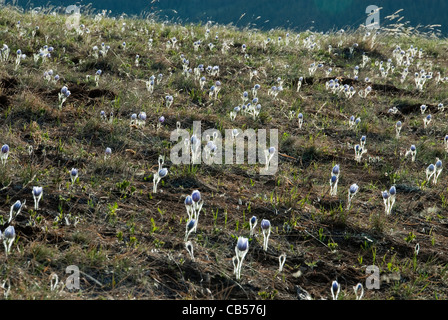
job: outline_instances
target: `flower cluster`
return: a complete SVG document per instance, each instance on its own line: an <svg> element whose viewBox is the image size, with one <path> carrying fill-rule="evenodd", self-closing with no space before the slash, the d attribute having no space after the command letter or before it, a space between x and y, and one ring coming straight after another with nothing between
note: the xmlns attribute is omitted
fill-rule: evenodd
<svg viewBox="0 0 448 320"><path fill-rule="evenodd" d="M233 121L234 121L239 111L240 113L241 109L240 106L235 107L231 112L230 110L230 120Z"/></svg>
<svg viewBox="0 0 448 320"><path fill-rule="evenodd" d="M215 85L214 85L210 88L209 93L210 98L213 98L215 101L218 97L218 94L221 89L221 82L216 80Z"/></svg>
<svg viewBox="0 0 448 320"><path fill-rule="evenodd" d="M164 163L164 157L159 155L158 166L159 164L158 169L153 178L153 193L156 193L157 191L157 186L161 179L168 175L168 169L162 167Z"/></svg>
<svg viewBox="0 0 448 320"><path fill-rule="evenodd" d="M258 99L256 98L254 98L252 102L254 103L249 103L246 105L242 105L241 110L243 113L248 114L252 116L255 121L261 110L261 104L258 103ZM241 109L234 109L233 113L232 113L231 117L236 117L236 115L235 111L239 111Z"/></svg>
<svg viewBox="0 0 448 320"><path fill-rule="evenodd" d="M59 102L59 109L61 109L63 104L66 100L71 94L72 93L68 90L67 86L63 86L61 89L60 93L58 94Z"/></svg>
<svg viewBox="0 0 448 320"><path fill-rule="evenodd" d="M171 104L172 106L174 100L173 97L174 96L168 95L165 97L166 105L167 108L171 107Z"/></svg>
<svg viewBox="0 0 448 320"><path fill-rule="evenodd" d="M330 195L332 196L336 196L337 194L337 187L339 179L340 169L339 165L335 165L332 169L330 181Z"/></svg>
<svg viewBox="0 0 448 320"><path fill-rule="evenodd" d="M432 79L432 72L426 73L426 71L425 70L421 70L420 73L418 72L415 73L414 82L415 80L416 87L419 91L423 91L423 88L427 80Z"/></svg>
<svg viewBox="0 0 448 320"><path fill-rule="evenodd" d="M155 78L153 74L149 79L149 80L145 82L147 90L148 91L151 93L153 93L154 90Z"/></svg>
<svg viewBox="0 0 448 320"><path fill-rule="evenodd" d="M188 195L185 200L185 205L187 213L188 219L187 221L195 220L196 224L197 225L200 213L202 209L203 203L203 202L200 191L198 190L194 190L191 195ZM196 226L195 225L194 230L196 230Z"/></svg>
<svg viewBox="0 0 448 320"><path fill-rule="evenodd" d="M34 62L37 63L39 59L42 59L42 63L45 63L47 59L51 58L51 54L54 50L54 48L50 46L50 48L48 45L44 45L39 51L37 54L33 54Z"/></svg>
<svg viewBox="0 0 448 320"><path fill-rule="evenodd" d="M436 162L434 166L434 164L431 164L427 167L426 172L426 180L427 182L431 181L431 178L434 177L432 182L433 184L437 184L438 177L439 177L443 169L442 165L442 161L438 158L436 158Z"/></svg>
<svg viewBox="0 0 448 320"><path fill-rule="evenodd" d="M104 41L102 44L101 42L101 49L98 51L98 47L97 46L96 50L93 50L93 54L96 58L97 56L98 55L94 53L97 51L100 52L98 53L100 54L104 57L106 57L109 50L110 50L110 46L109 45L105 45Z"/></svg>
<svg viewBox="0 0 448 320"><path fill-rule="evenodd" d="M268 94L274 97L274 101L275 100L280 92L283 91L283 87L281 85L279 86L273 86L268 90Z"/></svg>
<svg viewBox="0 0 448 320"><path fill-rule="evenodd" d="M358 94L360 97L365 99L367 96L372 90L371 86L367 86L364 90L360 90L359 89Z"/></svg>
<svg viewBox="0 0 448 320"><path fill-rule="evenodd" d="M331 91L333 94L337 94L339 96L344 95L345 97L349 99L353 97L356 93L356 91L354 87L347 84L343 85L340 85L339 80L339 79L335 78L337 79L331 79L327 81L325 85L327 90ZM372 90L367 88L359 95L365 98L367 95ZM367 94L366 91L365 90L367 90Z"/></svg>
<svg viewBox="0 0 448 320"><path fill-rule="evenodd" d="M362 158L362 155L367 152L367 149L366 149L359 144L357 144L354 146L355 154L355 161L360 162L361 162Z"/></svg>
<svg viewBox="0 0 448 320"><path fill-rule="evenodd" d="M357 127L361 121L361 119L359 117L355 119L355 116L352 115L349 119L349 128L352 129L356 129Z"/></svg>
<svg viewBox="0 0 448 320"><path fill-rule="evenodd" d="M396 187L394 186L392 186L389 191L386 190L381 193L384 203L385 207L385 211L386 215L389 215L391 213L393 206L395 202L396 194Z"/></svg>
<svg viewBox="0 0 448 320"><path fill-rule="evenodd" d="M340 293L341 287L341 286L336 280L334 281L333 281L331 285L330 290L332 297L333 300L338 300L338 297ZM361 300L364 294L364 289L362 284L361 283L357 283L353 288L355 294L356 300Z"/></svg>
<svg viewBox="0 0 448 320"><path fill-rule="evenodd" d="M213 134L213 140L211 140L211 138L208 134L206 137L207 143L205 147L204 148L205 157L204 162L207 164L212 164L213 162L214 157L216 157L218 149L217 144L214 142L218 140L218 136L216 130ZM219 142L218 145L220 144Z"/></svg>

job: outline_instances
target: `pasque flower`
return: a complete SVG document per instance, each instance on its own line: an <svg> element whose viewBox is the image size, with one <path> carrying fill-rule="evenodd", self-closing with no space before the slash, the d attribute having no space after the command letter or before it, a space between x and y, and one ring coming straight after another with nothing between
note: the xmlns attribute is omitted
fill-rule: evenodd
<svg viewBox="0 0 448 320"><path fill-rule="evenodd" d="M1 149L0 154L0 159L2 164L5 165L9 155L10 149L8 145L6 144L4 144Z"/></svg>
<svg viewBox="0 0 448 320"><path fill-rule="evenodd" d="M238 237L237 244L235 248L236 256L236 261L237 261L235 273L236 273L236 279L240 281L241 275L241 270L243 261L249 249L249 242L247 238L243 237Z"/></svg>
<svg viewBox="0 0 448 320"><path fill-rule="evenodd" d="M347 210L349 210L351 206L351 202L354 196L355 196L359 189L359 186L356 184L352 184L349 189L348 196L348 201Z"/></svg>
<svg viewBox="0 0 448 320"><path fill-rule="evenodd" d="M19 200L17 200L11 207L10 212L10 216L8 222L9 223L11 223L12 220L19 215L22 209L26 202L26 199L23 203Z"/></svg>
<svg viewBox="0 0 448 320"><path fill-rule="evenodd" d="M263 236L263 250L266 251L267 251L269 238L271 230L271 224L269 220L265 219L263 219L260 225L262 230Z"/></svg>
<svg viewBox="0 0 448 320"><path fill-rule="evenodd" d="M14 226L10 226L6 228L3 234L3 241L6 255L8 255L10 253L11 247L15 239L16 235L15 231Z"/></svg>
<svg viewBox="0 0 448 320"><path fill-rule="evenodd" d="M43 188L39 186L34 186L32 192L35 204L34 209L37 210L39 209L39 203L43 194Z"/></svg>

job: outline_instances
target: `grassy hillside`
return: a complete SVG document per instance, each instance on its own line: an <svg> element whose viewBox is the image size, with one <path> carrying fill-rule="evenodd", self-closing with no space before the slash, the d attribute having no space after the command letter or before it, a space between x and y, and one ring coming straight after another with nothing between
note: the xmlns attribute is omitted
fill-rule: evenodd
<svg viewBox="0 0 448 320"><path fill-rule="evenodd" d="M1 253L0 284L9 289L7 299L296 299L305 289L313 299L331 299L330 286L335 279L342 286L338 299L355 299L353 285L363 283L365 299L447 299L448 237L446 159L447 112L440 103L448 105L447 76L447 40L417 35L398 26L395 31L372 33L362 31L325 34L273 30L267 33L221 26L171 25L149 20L111 19L106 16L82 17L80 28L67 28L65 15L20 13L11 8L0 9L0 36L3 47L0 68L0 144L9 146L6 162L0 166L0 206L2 233L11 225L16 233L9 254ZM225 138L225 129L279 129L278 169L275 175L259 175L263 164L205 165L181 165L172 163L170 134L179 127L191 130L194 121L201 121L202 130L217 128ZM188 235L194 250L194 259L186 250L185 237L188 220L184 201L195 190L200 190L203 202L196 231ZM259 115L255 117L240 110L232 122L230 112L243 104L243 91L248 91L248 102L253 103L252 88L258 83ZM249 238L249 247L242 266L240 280L235 276L233 260L238 237ZM80 271L80 290L64 288L67 266L76 265ZM366 289L367 267L373 265L380 269L380 289ZM168 172L153 193L153 180L161 154ZM437 183L424 172L428 166L439 158L443 164ZM396 187L396 201L387 215L382 192ZM267 250L263 249L263 234L260 227L262 219L270 220L271 230ZM333 166L340 165L336 194L330 194L330 180ZM355 160L355 147L364 135L366 143L359 162ZM33 186L44 188L37 210L34 205ZM15 201L26 202L20 213L9 222ZM205 82L203 89L194 71L202 63ZM144 125L131 120L132 114L147 113ZM351 184L360 186L349 206L348 195ZM61 106L63 85L71 92ZM413 144L417 151L415 162L407 152ZM279 258L283 254L287 255L283 269L279 272ZM218 81L222 84L216 96L210 89ZM251 236L250 217L259 219ZM52 291L50 285L57 274L59 286ZM398 138L395 130L398 121L402 124ZM219 65L219 74L206 70ZM424 128L424 120L431 113L432 119ZM351 116L361 121L351 127ZM299 126L298 114L303 114L303 126ZM165 97L172 96L172 105L168 106ZM71 182L72 168L79 171ZM109 158L105 153L106 148L112 149ZM154 87L148 84L154 75Z"/></svg>

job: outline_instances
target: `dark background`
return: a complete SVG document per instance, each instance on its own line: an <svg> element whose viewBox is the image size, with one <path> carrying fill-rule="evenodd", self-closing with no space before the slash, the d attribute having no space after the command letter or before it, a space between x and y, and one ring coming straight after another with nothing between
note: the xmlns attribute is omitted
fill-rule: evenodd
<svg viewBox="0 0 448 320"><path fill-rule="evenodd" d="M143 16L156 12L159 19L182 23L204 23L210 20L222 24L232 24L242 28L247 26L264 30L280 27L301 31L308 29L325 32L342 28L357 28L360 24L364 24L367 16L365 10L368 5L376 5L383 8L380 14L380 23L384 26L390 22L384 18L400 9L405 9L398 14L404 18L401 22L409 21L411 26L441 24L439 28L445 37L448 33L448 28L444 23L448 16L448 1L438 0L423 0L419 1L409 0L279 0L244 0L134 0L130 1L98 0L84 0L80 1L66 0L59 1L37 0L6 0L7 4L15 3L26 9L49 5L65 7L72 4L89 5L98 12L103 9L111 10L113 15L119 15L125 13L130 16L135 15Z"/></svg>

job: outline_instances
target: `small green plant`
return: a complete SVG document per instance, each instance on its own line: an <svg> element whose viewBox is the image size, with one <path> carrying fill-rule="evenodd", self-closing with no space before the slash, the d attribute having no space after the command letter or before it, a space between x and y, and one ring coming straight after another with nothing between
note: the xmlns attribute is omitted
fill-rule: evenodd
<svg viewBox="0 0 448 320"><path fill-rule="evenodd" d="M165 244L165 242L158 239L154 239L153 243L156 249L157 248L163 248L163 247Z"/></svg>
<svg viewBox="0 0 448 320"><path fill-rule="evenodd" d="M442 203L442 208L446 209L447 207L448 209L448 200L444 195L442 192L440 195Z"/></svg>
<svg viewBox="0 0 448 320"><path fill-rule="evenodd" d="M375 265L376 259L377 248L374 245L372 248L371 246L372 258L372 265Z"/></svg>
<svg viewBox="0 0 448 320"><path fill-rule="evenodd" d="M129 239L129 241L128 246L131 247L136 247L138 243L136 238L135 236L131 236Z"/></svg>
<svg viewBox="0 0 448 320"><path fill-rule="evenodd" d="M216 227L218 216L218 207L215 212L212 210L211 209L213 216L214 226Z"/></svg>
<svg viewBox="0 0 448 320"><path fill-rule="evenodd" d="M127 180L124 180L121 182L116 183L116 187L119 192L120 192L121 196L121 198L125 199L128 195L132 195L134 194L136 190L135 186L131 186L131 182Z"/></svg>
<svg viewBox="0 0 448 320"><path fill-rule="evenodd" d="M260 299L267 300L274 300L278 293L278 290L273 290L272 292L262 291L258 292L258 295L262 298Z"/></svg>
<svg viewBox="0 0 448 320"><path fill-rule="evenodd" d="M159 229L159 227L157 227L155 222L154 218L152 218L150 219L152 227L151 232L152 233L154 233L158 231Z"/></svg>
<svg viewBox="0 0 448 320"><path fill-rule="evenodd" d="M324 241L326 237L324 234L324 230L323 228L319 228L318 234L319 238L319 241L324 242Z"/></svg>
<svg viewBox="0 0 448 320"><path fill-rule="evenodd" d="M403 239L408 243L412 242L416 237L414 233L412 231L407 235L408 236Z"/></svg>
<svg viewBox="0 0 448 320"><path fill-rule="evenodd" d="M311 262L306 261L305 264L313 270L317 265L318 261L309 261Z"/></svg>
<svg viewBox="0 0 448 320"><path fill-rule="evenodd" d="M338 244L334 242L330 241L332 242L328 242L328 244L327 244L330 250L332 251L336 251L336 250L338 246Z"/></svg>
<svg viewBox="0 0 448 320"><path fill-rule="evenodd" d="M107 212L108 219L110 223L115 223L117 219L117 215L118 205L115 201L113 205L108 204L108 214Z"/></svg>

